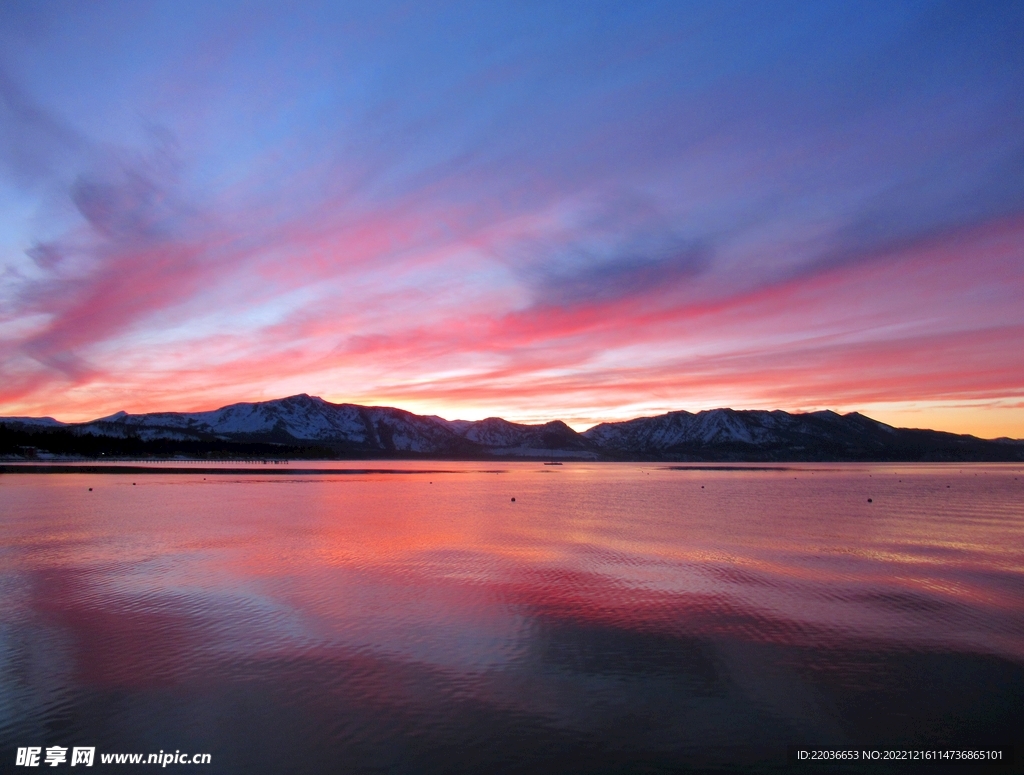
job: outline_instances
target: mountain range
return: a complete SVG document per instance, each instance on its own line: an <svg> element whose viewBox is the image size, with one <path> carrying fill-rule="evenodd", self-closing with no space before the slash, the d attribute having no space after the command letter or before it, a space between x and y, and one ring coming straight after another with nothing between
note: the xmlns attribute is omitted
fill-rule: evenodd
<svg viewBox="0 0 1024 775"><path fill-rule="evenodd" d="M516 424L496 417L478 421L446 420L436 416L422 416L394 408L332 403L304 394L265 402L240 403L207 412L129 414L122 412L85 423L62 423L51 418L0 417L0 455L26 457L54 454L151 456L176 454L196 457L258 455L268 457L419 458L688 461L1024 461L1024 441L1008 439L989 440L929 430L895 428L857 413L714 410L691 413L684 411L596 425L580 434L559 420L540 425Z"/></svg>

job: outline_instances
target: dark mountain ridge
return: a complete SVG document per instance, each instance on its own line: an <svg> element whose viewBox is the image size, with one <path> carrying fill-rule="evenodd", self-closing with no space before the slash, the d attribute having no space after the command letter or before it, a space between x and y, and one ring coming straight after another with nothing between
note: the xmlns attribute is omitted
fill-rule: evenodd
<svg viewBox="0 0 1024 775"><path fill-rule="evenodd" d="M434 416L420 416L397 408L336 404L303 394L265 402L232 404L213 411L189 413L168 412L133 415L122 412L85 423L62 423L50 418L0 417L0 454L17 457L77 456L296 457L314 458L563 459L638 461L1024 461L1024 442L1008 439L987 440L938 431L896 428L857 413L842 415L829 411L795 414L779 411L716 409L693 414L685 411L598 425L580 434L559 420L540 425L516 424L496 417L477 421L450 421Z"/></svg>

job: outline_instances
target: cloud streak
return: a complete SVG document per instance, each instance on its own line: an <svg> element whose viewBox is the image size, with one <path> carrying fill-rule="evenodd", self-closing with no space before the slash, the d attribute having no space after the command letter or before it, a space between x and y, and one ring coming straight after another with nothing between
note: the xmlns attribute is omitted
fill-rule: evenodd
<svg viewBox="0 0 1024 775"><path fill-rule="evenodd" d="M586 14L467 5L440 10L382 6L358 12L311 3L286 16L264 7L239 26L240 5L209 6L186 22L174 5L157 3L126 16L101 3L52 16L21 6L1 10L0 179L0 412L86 418L116 410L191 409L303 391L339 400L390 403L448 416L569 417L578 425L641 411L721 405L852 409L962 401L1016 402L1024 390L1024 367L1012 342L1021 332L1024 249L1024 57L1012 34L1022 23L1020 9L968 5L780 6L771 13L657 4L589 9ZM1007 434L1024 435L1024 413L1005 412Z"/></svg>

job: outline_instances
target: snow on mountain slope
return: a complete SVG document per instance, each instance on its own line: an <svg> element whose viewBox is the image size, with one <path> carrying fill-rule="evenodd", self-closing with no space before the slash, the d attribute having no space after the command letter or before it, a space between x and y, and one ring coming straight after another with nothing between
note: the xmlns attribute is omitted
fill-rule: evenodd
<svg viewBox="0 0 1024 775"><path fill-rule="evenodd" d="M314 441L390 450L431 452L455 439L455 434L435 419L421 417L396 409L331 403L304 394L260 403L238 403L210 411L191 413L157 413L130 415L122 412L79 426L80 432L102 435L121 435L129 433L146 437L178 438L182 432L197 438L209 437Z"/></svg>
<svg viewBox="0 0 1024 775"><path fill-rule="evenodd" d="M588 430L582 435L604 446L622 449L640 449L663 450L687 443L709 444L734 442L753 443L769 440L773 426L777 423L768 412L749 414L768 415L768 418L756 417L745 418L730 410L713 410L693 414L683 411L670 413L655 417L641 418L620 423L604 423Z"/></svg>
<svg viewBox="0 0 1024 775"><path fill-rule="evenodd" d="M423 417L399 409L383 407L356 407L352 405L343 405L359 411L371 435L371 441L375 442L378 448L391 451L444 454L453 453L465 447L465 442L439 418Z"/></svg>
<svg viewBox="0 0 1024 775"><path fill-rule="evenodd" d="M368 435L355 407L329 404L321 399L304 395L258 403L238 403L210 411L191 413L155 413L132 415L122 412L79 426L86 430L92 428L108 432L111 425L118 425L128 429L175 429L192 431L197 434L221 436L252 435L264 435L282 431L294 438L313 440L328 437L353 435L362 440Z"/></svg>
<svg viewBox="0 0 1024 775"><path fill-rule="evenodd" d="M476 424L476 421L460 420L446 420L436 415L432 415L427 418L438 422L462 437L470 427Z"/></svg>
<svg viewBox="0 0 1024 775"><path fill-rule="evenodd" d="M536 426L512 423L500 418L491 417L481 421L465 424L460 430L460 435L467 440L486 448L506 454L542 455L553 450L590 450L594 447L581 435L559 420Z"/></svg>
<svg viewBox="0 0 1024 775"><path fill-rule="evenodd" d="M0 418L3 423L14 426L24 426L35 427L56 428L65 427L65 424L50 417L42 417L38 418L28 417L17 417L12 417Z"/></svg>
<svg viewBox="0 0 1024 775"><path fill-rule="evenodd" d="M506 447L513 447L521 444L525 430L524 426L519 426L500 418L492 417L470 424L461 435L465 438L485 446Z"/></svg>
<svg viewBox="0 0 1024 775"><path fill-rule="evenodd" d="M1020 459L1024 454L1024 443L1010 440L995 442L925 430L897 429L856 413L841 415L828 411L792 415L782 411L741 411L718 409L692 414L684 411L614 423L603 423L580 434L558 420L541 425L518 424L494 417L481 421L447 420L434 416L419 416L397 408L335 404L305 394L259 403L238 403L210 411L189 413L166 412L135 415L120 412L87 423L65 424L50 418L0 418L0 423L15 431L37 436L42 442L50 431L145 441L162 440L207 443L253 443L324 447L327 454L362 456L401 454L447 457L558 457L563 459L682 460L916 460ZM7 443L29 445L28 440Z"/></svg>
<svg viewBox="0 0 1024 775"><path fill-rule="evenodd" d="M766 446L798 442L802 439L821 442L837 436L845 437L858 432L867 433L891 428L861 415L842 416L830 411L801 414L790 414L780 410L772 411L717 409L695 414L680 412L616 423L603 423L584 432L585 437L606 448L635 451L664 451L683 446L741 445Z"/></svg>
<svg viewBox="0 0 1024 775"><path fill-rule="evenodd" d="M121 412L89 422L70 426L76 433L101 436L200 440L207 439L291 442L316 442L365 451L405 452L423 454L476 454L500 451L505 455L539 456L553 450L589 452L593 457L593 445L562 422L557 421L535 426L511 423L499 418L490 418L480 422L448 421L436 416L419 416L396 408L335 404L304 394L260 403L240 403L205 412L181 413L165 412L134 415Z"/></svg>

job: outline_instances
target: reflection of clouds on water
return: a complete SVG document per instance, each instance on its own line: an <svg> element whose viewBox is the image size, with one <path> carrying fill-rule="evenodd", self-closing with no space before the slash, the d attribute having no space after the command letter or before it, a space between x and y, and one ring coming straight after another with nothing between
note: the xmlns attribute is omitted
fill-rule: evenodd
<svg viewBox="0 0 1024 775"><path fill-rule="evenodd" d="M635 467L594 468L584 475L537 477L531 464L515 464L506 478L476 473L431 485L408 478L309 483L299 490L237 481L213 487L99 487L83 505L84 479L40 478L5 488L3 620L0 639L0 743L60 733L115 750L173 746L218 751L226 772L280 772L298 755L323 765L433 772L530 769L541 760L553 771L629 769L640 760L670 769L692 762L766 762L788 743L867 745L883 740L1005 743L1024 727L1024 611L1005 544L1024 528L1003 500L1014 495L988 480L960 500L928 495L936 472L920 473L919 487L879 496L879 508L864 514L853 469L803 483L761 472L716 479L707 472L658 472L638 485ZM929 550L938 543L947 548L944 565ZM508 510L508 490L517 493L516 511ZM831 503L828 521L817 517Z"/></svg>

